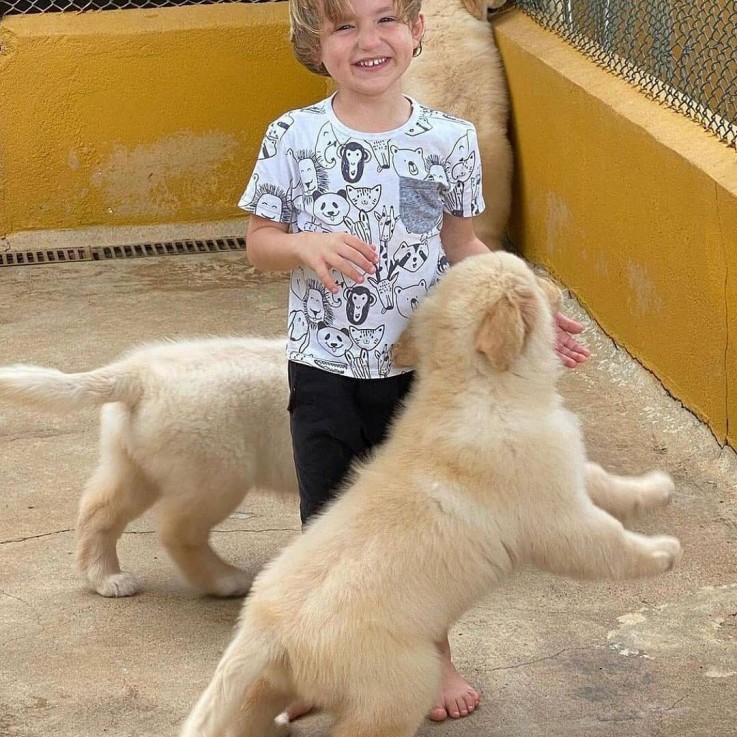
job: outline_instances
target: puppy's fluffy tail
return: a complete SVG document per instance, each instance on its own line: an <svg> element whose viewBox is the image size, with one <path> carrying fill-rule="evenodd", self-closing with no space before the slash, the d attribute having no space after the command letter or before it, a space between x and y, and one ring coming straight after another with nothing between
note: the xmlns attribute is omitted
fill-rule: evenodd
<svg viewBox="0 0 737 737"><path fill-rule="evenodd" d="M7 400L40 406L51 410L64 411L90 406L96 406L111 402L121 402L129 406L134 405L143 394L143 384L141 378L135 370L126 370L123 365L118 364L83 373L66 373L53 369L28 365L14 365L0 368L0 400Z"/></svg>
<svg viewBox="0 0 737 737"><path fill-rule="evenodd" d="M241 629L225 652L210 683L196 704L183 726L180 737L221 737L232 732L255 737L269 737L289 734L288 723L273 721L286 705L275 705L268 693L269 686L263 675L274 662L266 643Z"/></svg>

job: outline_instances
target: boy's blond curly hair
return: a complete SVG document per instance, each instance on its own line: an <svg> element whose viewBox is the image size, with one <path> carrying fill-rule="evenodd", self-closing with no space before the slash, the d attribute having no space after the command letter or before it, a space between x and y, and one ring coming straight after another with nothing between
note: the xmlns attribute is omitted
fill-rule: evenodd
<svg viewBox="0 0 737 737"><path fill-rule="evenodd" d="M320 59L320 32L325 20L336 24L350 13L350 0L289 0L290 22L290 39L295 57L311 72L324 76L330 76ZM417 19L421 10L421 0L395 0L396 13L402 22L412 25Z"/></svg>

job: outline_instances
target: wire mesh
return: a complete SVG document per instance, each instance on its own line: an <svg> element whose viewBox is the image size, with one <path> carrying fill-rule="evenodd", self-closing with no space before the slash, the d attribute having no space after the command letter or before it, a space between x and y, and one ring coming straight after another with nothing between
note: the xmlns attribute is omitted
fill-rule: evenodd
<svg viewBox="0 0 737 737"><path fill-rule="evenodd" d="M283 0L0 0L0 19L5 15L32 14L55 12L76 12L100 10L131 9L139 9L211 4L226 2L246 2L250 3L271 2L279 2Z"/></svg>
<svg viewBox="0 0 737 737"><path fill-rule="evenodd" d="M516 5L545 27L556 32L599 64L640 88L651 97L665 103L696 120L730 146L737 149L737 2L733 0L574 0L517 0Z"/></svg>

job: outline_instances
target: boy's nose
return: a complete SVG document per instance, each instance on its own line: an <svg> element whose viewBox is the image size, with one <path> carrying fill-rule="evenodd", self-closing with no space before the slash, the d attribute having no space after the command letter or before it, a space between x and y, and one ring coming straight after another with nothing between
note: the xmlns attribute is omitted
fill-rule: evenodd
<svg viewBox="0 0 737 737"><path fill-rule="evenodd" d="M361 30L359 37L359 44L361 48L369 50L377 47L380 43L380 39L378 29L373 25L371 25Z"/></svg>

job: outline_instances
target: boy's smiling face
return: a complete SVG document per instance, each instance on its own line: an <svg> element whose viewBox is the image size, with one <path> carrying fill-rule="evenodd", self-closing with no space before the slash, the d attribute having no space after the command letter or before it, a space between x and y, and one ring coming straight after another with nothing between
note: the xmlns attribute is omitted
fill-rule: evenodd
<svg viewBox="0 0 737 737"><path fill-rule="evenodd" d="M411 26L401 21L391 0L351 0L346 17L335 23L325 22L320 37L321 61L341 91L369 97L381 96L388 92L401 94L401 78L411 62L413 52L424 32L424 20L421 14Z"/></svg>

